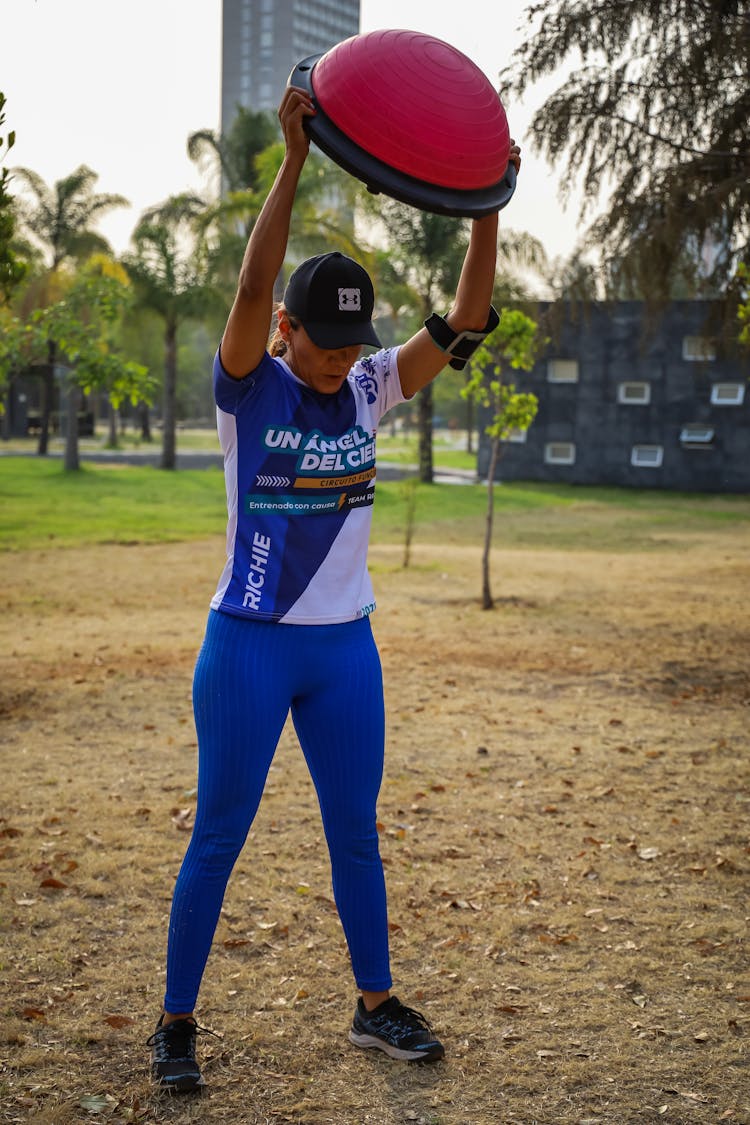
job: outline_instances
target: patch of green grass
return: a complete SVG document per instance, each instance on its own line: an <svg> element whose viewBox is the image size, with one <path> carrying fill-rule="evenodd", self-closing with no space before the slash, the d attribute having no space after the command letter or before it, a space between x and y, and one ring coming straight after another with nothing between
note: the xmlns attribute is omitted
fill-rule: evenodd
<svg viewBox="0 0 750 1125"><path fill-rule="evenodd" d="M627 551L683 545L686 535L708 535L721 524L750 522L750 500L742 496L671 493L659 491L522 482L495 485L493 543L505 547ZM418 485L415 542L482 543L486 524L487 485ZM374 519L374 540L385 542L399 542L405 523L404 503L398 492L398 484L379 484Z"/></svg>
<svg viewBox="0 0 750 1125"><path fill-rule="evenodd" d="M465 436L456 438L439 431L433 438L433 460L435 468L468 470L474 472L476 468L476 453L468 453L465 449ZM416 434L398 434L394 436L382 430L378 432L378 456L381 462L385 462L416 465L418 461L418 443Z"/></svg>
<svg viewBox="0 0 750 1125"><path fill-rule="evenodd" d="M59 460L5 456L0 459L0 546L7 551L52 544L61 546L99 542L152 543L224 536L226 517L223 475L219 469L164 471L152 467L87 465L77 473L65 473ZM750 522L750 499L742 496L703 495L530 483L499 484L494 491L495 516L494 539L497 546L594 550L642 550L650 547L681 546L686 535L708 535L721 524ZM483 541L488 493L484 485L417 485L415 543L479 544ZM373 520L373 542L398 543L403 539L407 508L401 482L379 482Z"/></svg>
<svg viewBox="0 0 750 1125"><path fill-rule="evenodd" d="M0 544L4 549L100 542L152 542L181 541L223 534L226 521L223 475L219 469L168 472L148 467L114 467L89 464L76 473L65 473L59 461L8 456L0 460Z"/></svg>
<svg viewBox="0 0 750 1125"><path fill-rule="evenodd" d="M476 474L476 454L471 454L459 449L436 449L434 452L434 468L455 469L468 470Z"/></svg>

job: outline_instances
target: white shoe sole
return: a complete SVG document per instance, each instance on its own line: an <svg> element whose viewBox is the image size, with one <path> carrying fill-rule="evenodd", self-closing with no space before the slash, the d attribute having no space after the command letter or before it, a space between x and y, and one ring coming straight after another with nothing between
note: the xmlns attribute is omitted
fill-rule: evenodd
<svg viewBox="0 0 750 1125"><path fill-rule="evenodd" d="M377 1049L382 1051L392 1058L404 1061L437 1061L444 1057L444 1050L434 1054L426 1051L405 1050L394 1046L372 1035L358 1033L351 1029L349 1033L349 1039L355 1045L364 1049Z"/></svg>

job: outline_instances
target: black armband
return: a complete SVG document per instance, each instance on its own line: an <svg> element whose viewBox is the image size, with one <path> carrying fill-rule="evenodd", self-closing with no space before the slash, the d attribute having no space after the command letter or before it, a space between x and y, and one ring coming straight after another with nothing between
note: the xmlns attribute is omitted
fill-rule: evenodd
<svg viewBox="0 0 750 1125"><path fill-rule="evenodd" d="M451 355L450 366L457 370L463 370L467 361L483 341L499 325L499 316L494 307L490 306L489 318L484 329L480 331L468 331L456 332L444 318L434 313L424 322L424 326L437 346L443 351Z"/></svg>

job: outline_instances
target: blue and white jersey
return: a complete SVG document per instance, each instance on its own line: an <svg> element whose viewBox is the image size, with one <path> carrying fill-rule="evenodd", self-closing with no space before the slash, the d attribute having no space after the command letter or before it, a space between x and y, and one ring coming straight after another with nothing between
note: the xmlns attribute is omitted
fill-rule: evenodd
<svg viewBox="0 0 750 1125"><path fill-rule="evenodd" d="M302 624L329 624L349 621L372 613L375 597L366 564L375 484L375 444L378 422L388 409L404 401L397 369L397 348L383 350L358 360L337 394L319 394L295 376L284 360L266 354L257 369L239 381L223 371L218 351L213 365L219 439L224 453L228 516L226 565L211 603L213 609L258 620Z"/></svg>

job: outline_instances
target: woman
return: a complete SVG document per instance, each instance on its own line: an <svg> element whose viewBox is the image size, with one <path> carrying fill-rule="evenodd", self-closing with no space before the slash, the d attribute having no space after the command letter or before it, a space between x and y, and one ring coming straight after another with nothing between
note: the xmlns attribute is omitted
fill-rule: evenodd
<svg viewBox="0 0 750 1125"><path fill-rule="evenodd" d="M454 357L450 346L471 350L487 331L497 249L497 215L475 220L453 307L445 320L435 316L404 345L360 359L362 344L381 347L371 321L374 302L372 283L360 265L341 254L323 254L302 263L289 279L270 352L266 351L275 282L284 262L295 193L310 144L302 123L316 111L306 92L288 88L278 111L286 147L283 163L247 244L236 295L213 368L218 424L224 454L228 507L227 563L214 596L194 679L194 706L199 745L199 777L195 827L175 888L169 931L165 1009L151 1039L153 1077L167 1089L188 1091L203 1084L195 1053L195 1004L228 879L256 812L281 731L289 710L316 788L331 859L334 894L360 993L350 1033L351 1042L406 1060L439 1060L445 1051L424 1017L391 995L385 886L376 830L376 804L383 768L384 712L381 668L369 621L374 599L366 563L375 473L375 432L385 411L416 394Z"/></svg>

